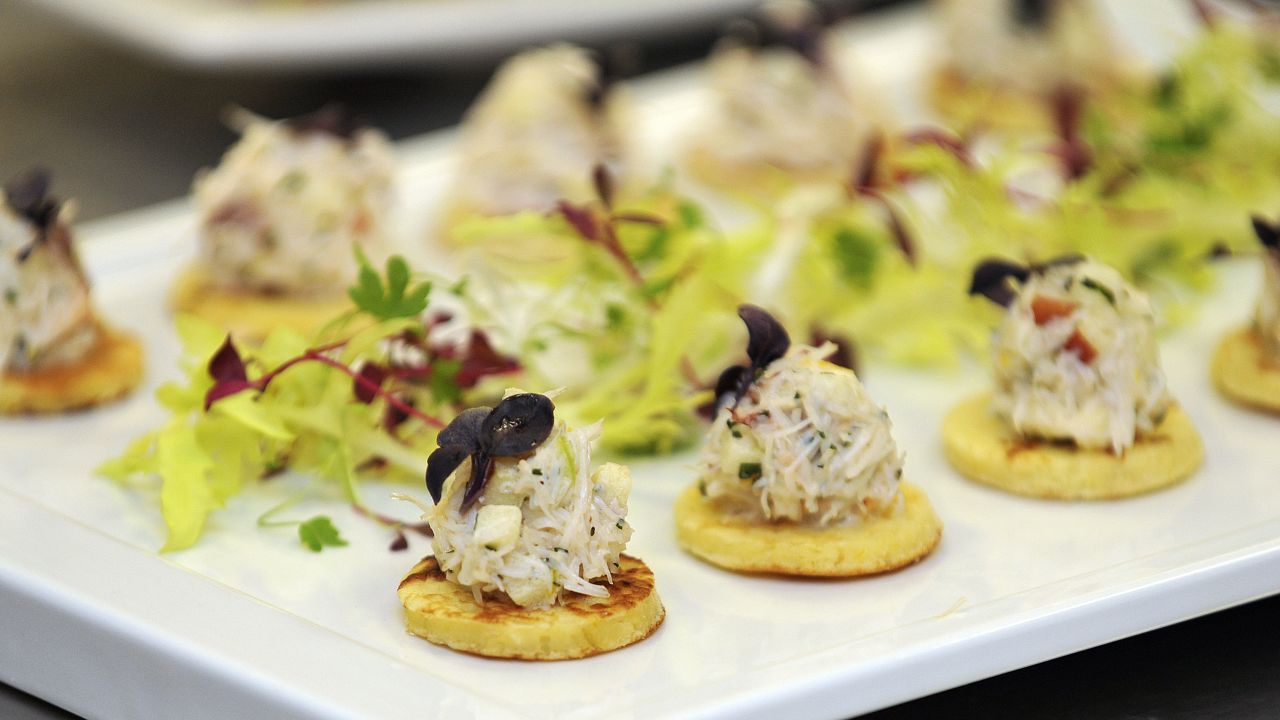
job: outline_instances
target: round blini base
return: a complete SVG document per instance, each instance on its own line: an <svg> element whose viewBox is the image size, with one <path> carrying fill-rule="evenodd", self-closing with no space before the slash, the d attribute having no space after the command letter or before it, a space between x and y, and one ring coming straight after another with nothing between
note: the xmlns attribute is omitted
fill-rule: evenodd
<svg viewBox="0 0 1280 720"><path fill-rule="evenodd" d="M677 500L675 514L678 542L688 552L714 565L737 572L814 577L853 577L888 572L920 561L935 548L941 538L942 524L921 488L904 482L901 486L903 501L901 508L890 516L864 518L854 526L815 527L786 523L759 523L725 516L703 497L696 486L688 487Z"/></svg>
<svg viewBox="0 0 1280 720"><path fill-rule="evenodd" d="M135 337L110 328L98 322L98 340L80 361L31 372L6 371L0 378L0 414L53 414L98 406L122 398L140 382L143 372L143 349Z"/></svg>
<svg viewBox="0 0 1280 720"><path fill-rule="evenodd" d="M309 336L353 306L345 294L305 297L230 291L216 286L198 268L190 268L180 275L171 293L171 303L174 311L194 315L225 329L238 339L253 342L264 340L276 327L288 327Z"/></svg>
<svg viewBox="0 0 1280 720"><path fill-rule="evenodd" d="M409 631L434 643L459 651L487 657L532 660L560 660L582 658L619 649L648 638L662 623L666 613L657 593L652 572L641 560L622 554L606 599L570 594L562 604L539 609L525 609L506 599L489 599L478 605L469 589L448 580L433 556L421 560L399 585L398 594L404 607L404 616Z"/></svg>
<svg viewBox="0 0 1280 720"><path fill-rule="evenodd" d="M1246 406L1274 413L1280 413L1280 365L1273 365L1266 362L1260 340L1252 329L1244 328L1225 337L1219 345L1212 362L1211 373L1215 385L1220 392L1231 400Z"/></svg>
<svg viewBox="0 0 1280 720"><path fill-rule="evenodd" d="M1154 434L1140 438L1122 457L1107 450L1081 449L1072 445L1024 440L1015 436L989 409L989 395L984 394L962 402L945 417L942 430L945 455L954 468L970 479L1016 494L1040 498L1068 500L1104 500L1138 495L1170 486L1188 478L1203 461L1203 446L1198 434L1185 412L1179 406L1173 405Z"/></svg>

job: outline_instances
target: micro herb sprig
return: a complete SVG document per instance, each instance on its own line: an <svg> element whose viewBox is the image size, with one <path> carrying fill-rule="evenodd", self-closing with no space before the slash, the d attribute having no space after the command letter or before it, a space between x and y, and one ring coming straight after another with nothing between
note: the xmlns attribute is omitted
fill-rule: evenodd
<svg viewBox="0 0 1280 720"><path fill-rule="evenodd" d="M593 171L593 185L597 194L598 206L590 204L578 205L565 200L558 201L555 211L571 225L577 234L589 243L598 244L616 260L630 280L640 287L645 285L644 277L635 263L622 245L617 232L617 224L622 223L636 223L661 227L665 223L661 218L646 213L618 212L614 210L614 184L612 176L605 166L597 165Z"/></svg>
<svg viewBox="0 0 1280 720"><path fill-rule="evenodd" d="M277 329L259 346L244 344L211 325L191 317L180 317L177 326L186 351L186 382L165 384L157 392L157 400L173 414L163 426L135 440L121 456L102 465L98 471L110 478L155 477L160 481L160 504L169 533L164 550L184 549L198 541L208 516L249 483L264 480L286 470L340 486L354 512L394 531L392 551L408 547L406 531L427 535L429 528L377 514L361 502L358 484L364 471L417 475L437 433L468 399L468 393L486 377L521 370L519 363L496 352L482 332L474 329L463 343L435 343L431 335L444 316L423 317L427 295L424 282L413 287L412 276L403 260L392 258L383 278L359 255L361 277L353 294L359 305L333 322L312 343L291 329ZM334 546L341 537L328 519L299 524L302 541L310 548Z"/></svg>
<svg viewBox="0 0 1280 720"><path fill-rule="evenodd" d="M357 284L348 289L348 295L359 310L377 319L384 320L419 316L426 308L432 287L430 282L421 282L410 288L411 275L409 266L402 256L392 256L386 263L386 281L376 272L360 247L356 244L355 251L359 265Z"/></svg>

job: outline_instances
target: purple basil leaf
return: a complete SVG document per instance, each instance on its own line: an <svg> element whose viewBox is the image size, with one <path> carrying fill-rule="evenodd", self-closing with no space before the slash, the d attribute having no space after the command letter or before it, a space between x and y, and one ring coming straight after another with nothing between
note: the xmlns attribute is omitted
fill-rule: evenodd
<svg viewBox="0 0 1280 720"><path fill-rule="evenodd" d="M482 492L492 470L492 458L488 452L481 450L471 456L471 474L465 489L461 505L461 510L465 511L471 507Z"/></svg>
<svg viewBox="0 0 1280 720"><path fill-rule="evenodd" d="M440 432L437 438L437 443L440 447L455 446L465 449L469 453L474 452L482 446L483 431L482 429L485 418L492 412L491 408L484 406L467 409L454 418L445 429Z"/></svg>
<svg viewBox="0 0 1280 720"><path fill-rule="evenodd" d="M1031 276L1031 269L1008 261L993 259L989 259L979 264L974 270L969 290L970 295L981 295L1002 306L1007 307L1011 304L1016 296L1016 292L1009 283L1010 277L1024 283Z"/></svg>
<svg viewBox="0 0 1280 720"><path fill-rule="evenodd" d="M722 404L727 404L726 400L737 400L745 391L753 374L748 366L742 365L734 365L723 371L719 377L715 387L714 402L717 410Z"/></svg>
<svg viewBox="0 0 1280 720"><path fill-rule="evenodd" d="M820 328L816 328L812 334L811 344L816 347L828 342L836 345L836 351L826 360L834 364L858 372L858 358L857 347L853 340L846 336L838 333L829 333Z"/></svg>
<svg viewBox="0 0 1280 720"><path fill-rule="evenodd" d="M574 228L576 232L588 241L599 242L602 238L602 228L595 216L587 209L578 207L566 201L560 200L557 205L557 210Z"/></svg>
<svg viewBox="0 0 1280 720"><path fill-rule="evenodd" d="M388 374L387 369L377 363L365 362L357 376L373 386L380 388ZM376 392L367 385L359 380L353 378L353 391L356 398L360 403L369 404L377 396Z"/></svg>
<svg viewBox="0 0 1280 720"><path fill-rule="evenodd" d="M612 208L614 197L614 185L612 177L605 165L601 164L596 164L593 170L592 179L597 195L606 208Z"/></svg>
<svg viewBox="0 0 1280 720"><path fill-rule="evenodd" d="M440 502L444 484L447 479L470 454L468 449L457 445L451 445L438 448L432 452L428 458L425 478L428 491L435 503Z"/></svg>
<svg viewBox="0 0 1280 720"><path fill-rule="evenodd" d="M758 306L744 304L739 307L738 313L747 328L749 337L747 353L754 368L763 369L775 360L780 358L789 350L790 342L788 333L774 317Z"/></svg>
<svg viewBox="0 0 1280 720"><path fill-rule="evenodd" d="M48 194L50 187L50 174L46 168L35 167L9 180L4 186L4 193L7 204L41 230L47 229L54 220L61 203Z"/></svg>
<svg viewBox="0 0 1280 720"><path fill-rule="evenodd" d="M390 552L398 552L406 550L408 547L408 541L406 536L403 531L397 530L394 538L389 547Z"/></svg>
<svg viewBox="0 0 1280 720"><path fill-rule="evenodd" d="M254 387L251 383L242 379L231 379L218 382L207 391L205 398L204 408L207 413L213 403L220 399Z"/></svg>
<svg viewBox="0 0 1280 720"><path fill-rule="evenodd" d="M247 381L247 376L243 361L232 341L231 337L228 333L223 343L211 358L208 364L208 371L211 377L219 383L230 381Z"/></svg>
<svg viewBox="0 0 1280 720"><path fill-rule="evenodd" d="M551 400L545 396L533 393L523 393L504 398L485 419L481 430L482 442L491 455L498 457L520 456L531 452L546 440L554 426L554 406Z"/></svg>
<svg viewBox="0 0 1280 720"><path fill-rule="evenodd" d="M1276 224L1272 224L1260 216L1254 215L1251 219L1253 230L1263 246L1271 251L1280 250L1280 223Z"/></svg>
<svg viewBox="0 0 1280 720"><path fill-rule="evenodd" d="M870 137L865 144L859 166L855 171L853 182L854 190L859 191L874 187L878 168L880 163L884 146L884 136L878 132Z"/></svg>

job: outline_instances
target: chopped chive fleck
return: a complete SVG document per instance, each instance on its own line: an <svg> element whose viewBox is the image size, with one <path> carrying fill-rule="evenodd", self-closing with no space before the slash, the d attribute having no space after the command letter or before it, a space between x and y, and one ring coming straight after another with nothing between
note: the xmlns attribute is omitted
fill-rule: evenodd
<svg viewBox="0 0 1280 720"><path fill-rule="evenodd" d="M699 481L698 486L699 491L701 496L706 497L707 495L706 485L705 481Z"/></svg>
<svg viewBox="0 0 1280 720"><path fill-rule="evenodd" d="M762 473L762 467L760 463L743 463L739 465L738 475L739 479L746 480L751 480L760 477Z"/></svg>
<svg viewBox="0 0 1280 720"><path fill-rule="evenodd" d="M596 530L594 526L591 526L589 530L589 534L590 536L594 536Z"/></svg>
<svg viewBox="0 0 1280 720"><path fill-rule="evenodd" d="M801 398L801 393L798 391L796 391L793 399L798 400L802 399Z"/></svg>
<svg viewBox="0 0 1280 720"><path fill-rule="evenodd" d="M730 432L732 432L732 436L736 439L741 439L742 435L740 431L734 430Z"/></svg>
<svg viewBox="0 0 1280 720"><path fill-rule="evenodd" d="M1104 296L1110 305L1116 306L1116 299L1113 291L1090 278L1083 278L1081 284L1085 287L1093 290Z"/></svg>
<svg viewBox="0 0 1280 720"><path fill-rule="evenodd" d="M4 296L6 303L12 306L17 303L18 295L16 290L12 288L9 288L5 290Z"/></svg>
<svg viewBox="0 0 1280 720"><path fill-rule="evenodd" d="M826 439L827 436L824 430L817 430L817 433L820 438L825 439Z"/></svg>
<svg viewBox="0 0 1280 720"><path fill-rule="evenodd" d="M543 471L539 468L535 468L531 471L533 475L539 476L543 475Z"/></svg>
<svg viewBox="0 0 1280 720"><path fill-rule="evenodd" d="M624 524L624 520L618 520L615 526L618 529L623 529Z"/></svg>
<svg viewBox="0 0 1280 720"><path fill-rule="evenodd" d="M490 544L486 544L484 547L488 550L494 551L498 550L496 546Z"/></svg>

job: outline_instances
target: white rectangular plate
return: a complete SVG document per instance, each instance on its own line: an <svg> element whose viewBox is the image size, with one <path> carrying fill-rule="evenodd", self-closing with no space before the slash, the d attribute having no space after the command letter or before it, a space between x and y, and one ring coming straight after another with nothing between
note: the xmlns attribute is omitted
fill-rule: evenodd
<svg viewBox="0 0 1280 720"><path fill-rule="evenodd" d="M1225 266L1221 291L1207 299L1195 321L1171 334L1161 345L1171 387L1204 436L1207 462L1190 481L1157 494L1109 503L1056 503L1014 497L967 482L951 471L940 454L939 421L948 407L988 383L982 367L927 373L873 364L864 373L870 392L892 415L910 479L925 488L947 526L940 547L927 561L894 574L842 583L740 577L701 564L675 545L670 503L691 479L688 456L636 462L631 551L652 566L669 616L655 636L626 650L582 661L544 664L484 660L435 647L404 632L394 588L430 544L416 537L408 553L387 552L388 535L346 509L338 493L296 507L298 517L329 513L352 544L316 555L302 550L290 529L258 529L254 519L306 481L285 477L250 488L213 517L206 536L191 550L160 557L163 529L153 492L96 479L92 468L164 418L149 393L174 375L177 346L164 300L170 279L191 254L193 218L181 202L85 227L84 258L95 280L98 304L112 320L139 333L146 345L149 376L142 392L118 405L67 417L0 419L0 679L83 714L104 718L331 717L702 717L709 718L838 717L875 709L1280 591L1280 455L1274 451L1278 420L1237 409L1214 395L1207 378L1208 355L1221 334L1246 320L1259 271L1247 263ZM911 86L923 70L929 37L915 16L891 16L852 33L860 58L883 89ZM705 103L694 74L684 71L647 82L637 91L641 129L651 149L669 148ZM451 175L448 134L406 144L402 149L406 237L418 238ZM391 486L370 484L364 494L378 508L408 518L410 509L389 499Z"/></svg>
<svg viewBox="0 0 1280 720"><path fill-rule="evenodd" d="M86 28L170 60L214 69L254 66L314 68L396 64L411 61L451 61L502 52L526 44L562 39L584 42L620 37L632 40L674 28L707 27L756 4L756 0L601 0L593 3L580 0L325 0L308 4L292 0L28 0Z"/></svg>

